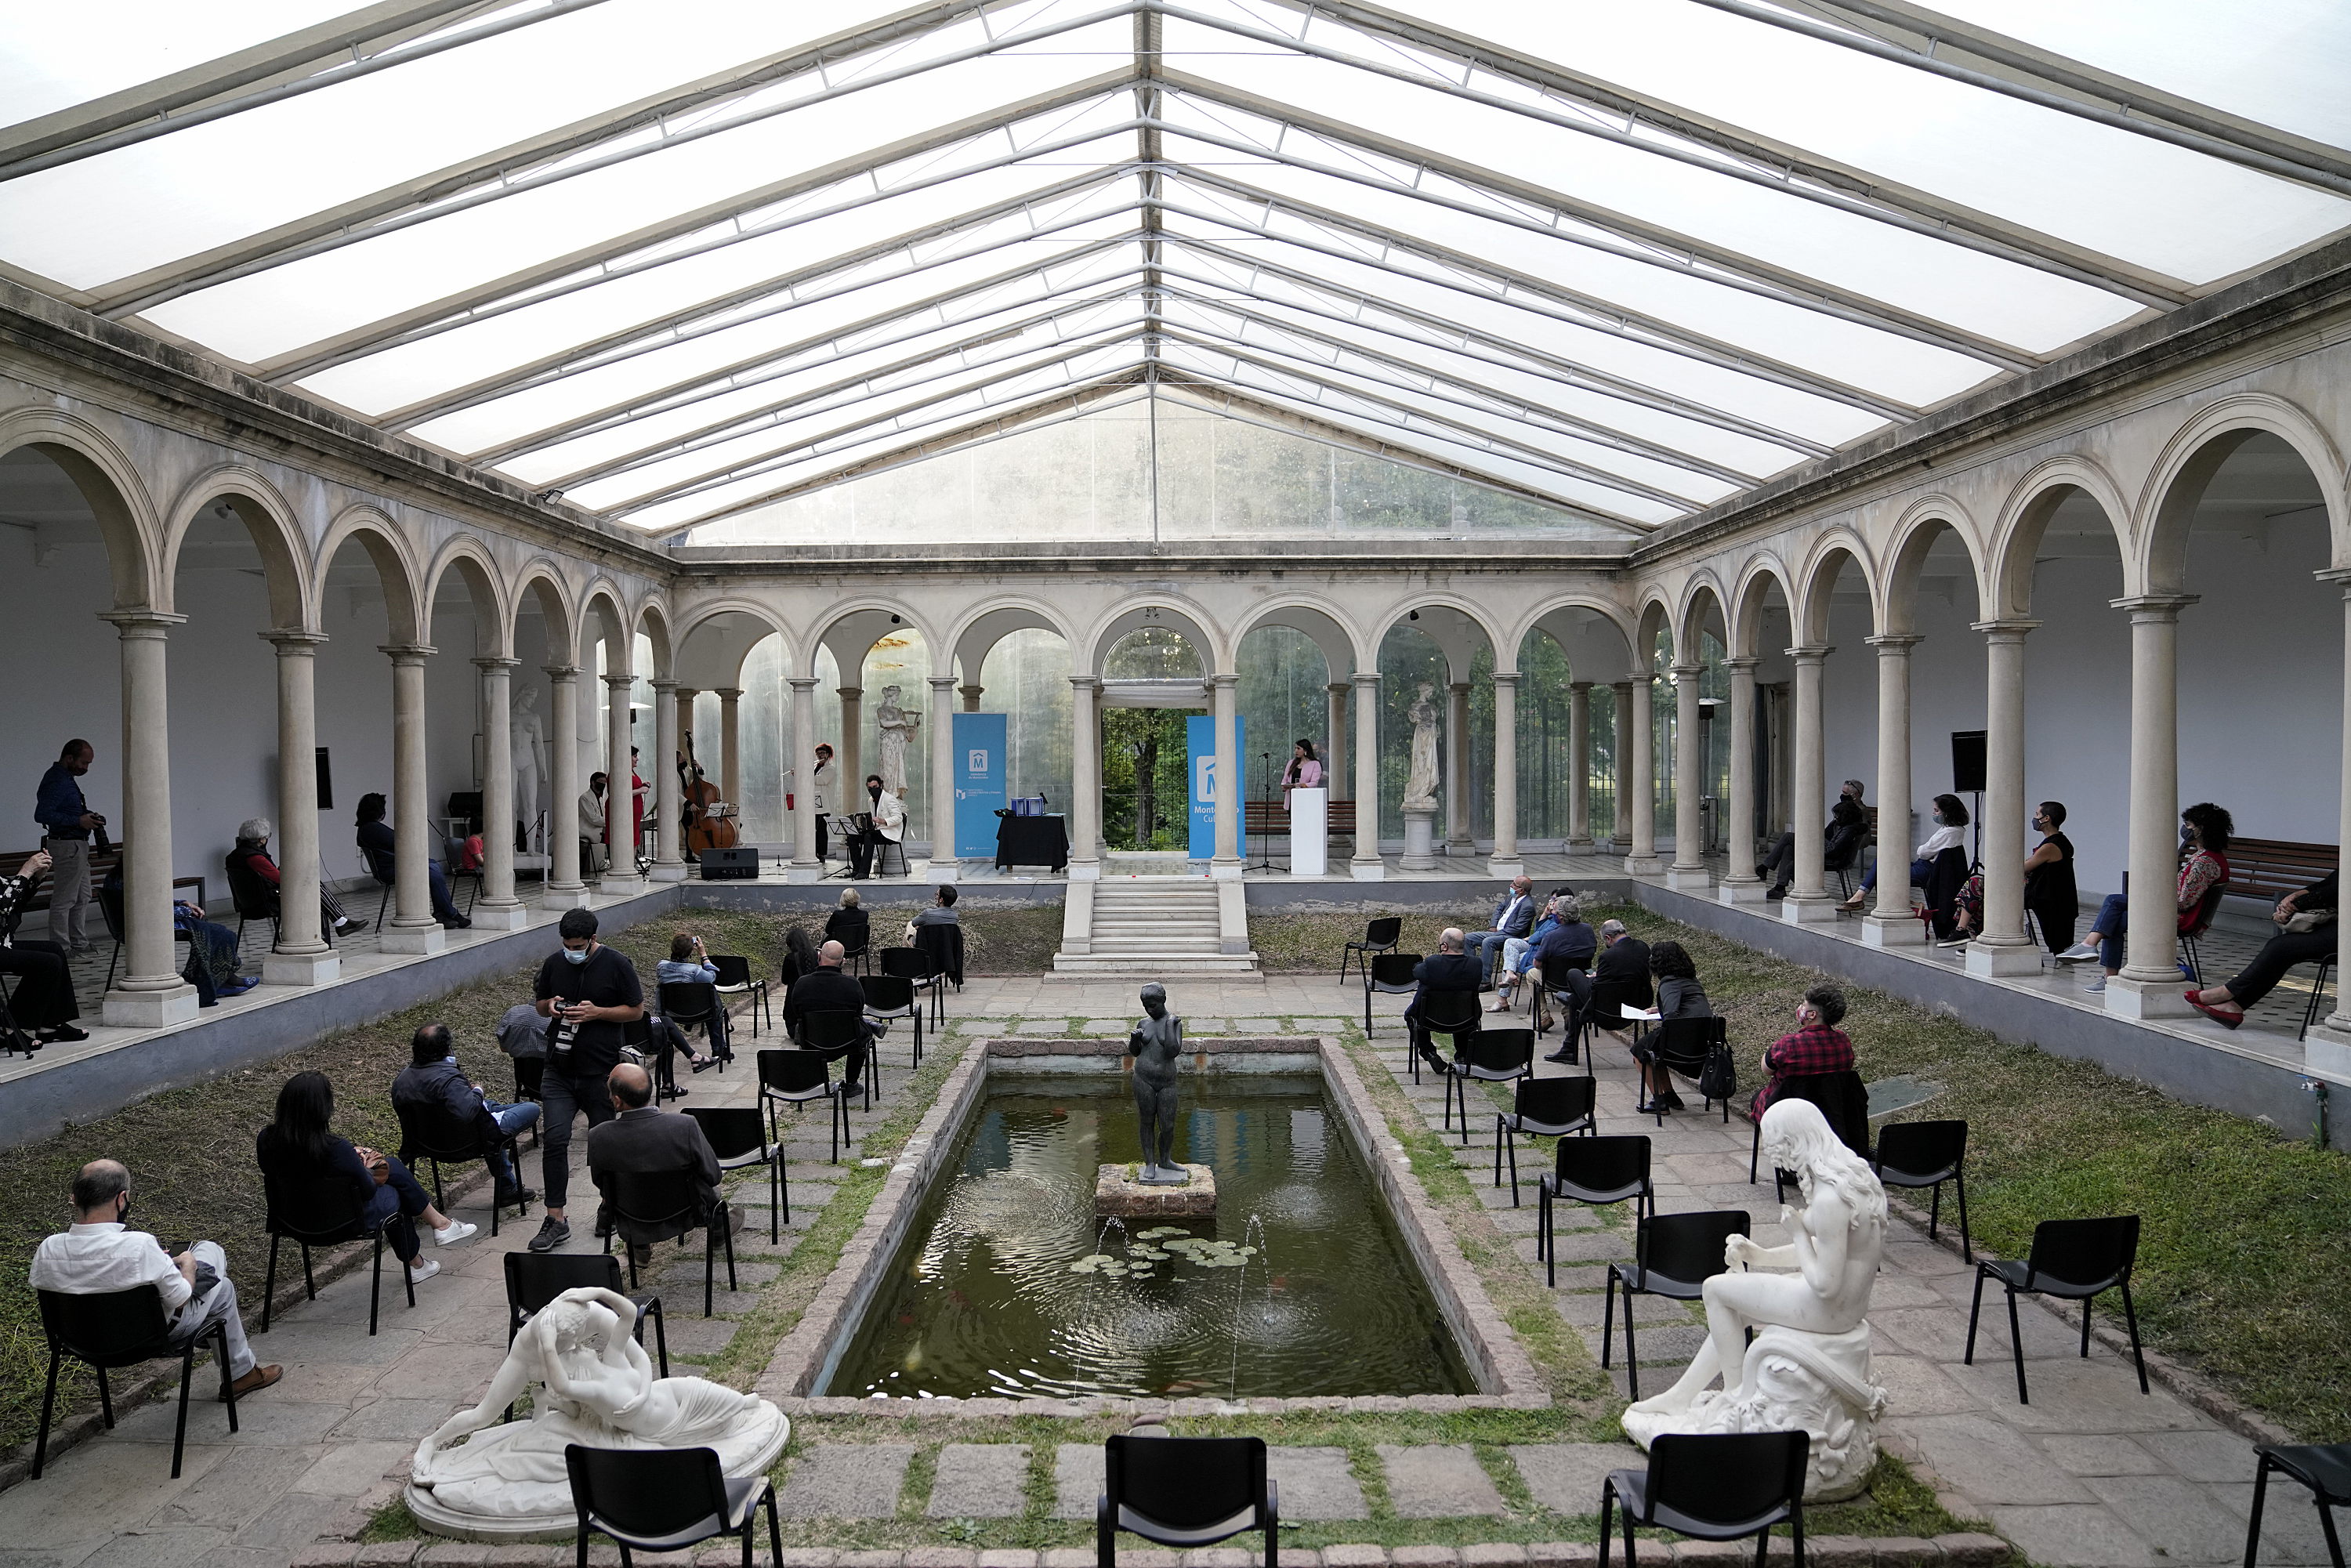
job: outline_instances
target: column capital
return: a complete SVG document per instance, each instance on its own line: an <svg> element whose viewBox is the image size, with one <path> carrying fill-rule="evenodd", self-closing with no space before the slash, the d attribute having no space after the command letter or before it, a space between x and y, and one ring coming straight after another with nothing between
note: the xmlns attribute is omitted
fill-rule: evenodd
<svg viewBox="0 0 2351 1568"><path fill-rule="evenodd" d="M700 695L700 689L680 683L676 686L676 695L682 697L690 698Z"/></svg>
<svg viewBox="0 0 2351 1568"><path fill-rule="evenodd" d="M1355 688L1376 687L1380 685L1382 677L1375 672L1371 673L1356 672L1352 674L1351 683Z"/></svg>
<svg viewBox="0 0 2351 1568"><path fill-rule="evenodd" d="M851 685L837 687L837 695L845 699L854 700L862 698L863 689L862 685Z"/></svg>
<svg viewBox="0 0 2351 1568"><path fill-rule="evenodd" d="M738 699L743 694L743 688L723 687L721 688L707 688L716 695L724 700Z"/></svg>
<svg viewBox="0 0 2351 1568"><path fill-rule="evenodd" d="M1614 690L1629 693L1636 684L1635 678L1628 676L1608 684Z"/></svg>
<svg viewBox="0 0 2351 1568"><path fill-rule="evenodd" d="M1591 680L1573 680L1568 684L1571 693L1587 694L1596 683Z"/></svg>
<svg viewBox="0 0 2351 1568"><path fill-rule="evenodd" d="M1231 674L1216 674L1206 676L1203 685L1210 688L1237 686L1240 678L1238 673Z"/></svg>
<svg viewBox="0 0 2351 1568"><path fill-rule="evenodd" d="M2109 601L2110 607L2128 612L2134 622L2153 622L2176 621L2179 611L2199 601L2200 595L2148 593L2120 598Z"/></svg>
<svg viewBox="0 0 2351 1568"><path fill-rule="evenodd" d="M562 664L551 664L541 667L543 673L556 682L566 683L575 681L581 672L580 666Z"/></svg>
<svg viewBox="0 0 2351 1568"><path fill-rule="evenodd" d="M1473 683L1467 681L1449 681L1447 687L1450 693L1466 695L1473 689ZM1492 678L1498 683L1513 682L1518 678L1516 674L1504 674L1497 673Z"/></svg>
<svg viewBox="0 0 2351 1568"><path fill-rule="evenodd" d="M1074 674L1067 678L1074 690L1083 691L1091 695L1099 695L1102 684L1099 679L1090 674L1080 675Z"/></svg>
<svg viewBox="0 0 2351 1568"><path fill-rule="evenodd" d="M485 674L507 671L517 667L521 664L518 659L503 656L477 656L471 662Z"/></svg>
<svg viewBox="0 0 2351 1568"><path fill-rule="evenodd" d="M607 686L616 691L625 692L632 689L636 677L632 674L607 674L600 678Z"/></svg>
<svg viewBox="0 0 2351 1568"><path fill-rule="evenodd" d="M956 678L952 675L935 675L927 677L928 684L935 691L945 692L952 692L956 686Z"/></svg>
<svg viewBox="0 0 2351 1568"><path fill-rule="evenodd" d="M123 637L162 637L172 627L183 623L187 619L186 615L142 608L100 612L99 618L113 623Z"/></svg>
<svg viewBox="0 0 2351 1568"><path fill-rule="evenodd" d="M1702 676L1704 673L1704 666L1700 664L1676 664L1670 667L1670 673L1677 684L1689 680L1693 680Z"/></svg>
<svg viewBox="0 0 2351 1568"><path fill-rule="evenodd" d="M1989 640L2010 641L2020 640L2043 623L2037 620L2028 618L2004 617L1971 622L1970 628L1985 634Z"/></svg>
<svg viewBox="0 0 2351 1568"><path fill-rule="evenodd" d="M819 678L812 675L807 676L787 676L786 681L796 692L805 695L813 693L814 688L819 685Z"/></svg>
<svg viewBox="0 0 2351 1568"><path fill-rule="evenodd" d="M298 629L274 629L257 633L261 639L273 644L281 656L301 656L312 653L317 646L329 640L324 633Z"/></svg>
<svg viewBox="0 0 2351 1568"><path fill-rule="evenodd" d="M1497 686L1515 686L1522 678L1522 673L1514 671L1495 671L1490 678ZM1454 690L1466 691L1470 690L1471 682L1454 683Z"/></svg>
<svg viewBox="0 0 2351 1568"><path fill-rule="evenodd" d="M678 684L673 680L655 678L650 680L649 684L657 695L673 695L678 689Z"/></svg>
<svg viewBox="0 0 2351 1568"><path fill-rule="evenodd" d="M1735 674L1750 674L1760 666L1761 660L1758 655L1729 655L1722 661L1723 667Z"/></svg>
<svg viewBox="0 0 2351 1568"><path fill-rule="evenodd" d="M1788 648L1783 652L1799 664L1821 664L1834 651L1833 645L1807 645Z"/></svg>
<svg viewBox="0 0 2351 1568"><path fill-rule="evenodd" d="M379 651L386 654L395 666L413 665L421 667L427 658L438 651L434 645L421 643L396 643L379 645Z"/></svg>
<svg viewBox="0 0 2351 1568"><path fill-rule="evenodd" d="M964 684L957 688L960 695L969 700L977 700L983 695L986 688L979 684Z"/></svg>
<svg viewBox="0 0 2351 1568"><path fill-rule="evenodd" d="M1347 681L1332 681L1326 684L1326 691L1332 694L1343 694L1351 689L1351 683Z"/></svg>
<svg viewBox="0 0 2351 1568"><path fill-rule="evenodd" d="M1892 633L1868 636L1864 639L1865 644L1877 650L1881 657L1907 655L1910 649L1925 640L1921 634Z"/></svg>

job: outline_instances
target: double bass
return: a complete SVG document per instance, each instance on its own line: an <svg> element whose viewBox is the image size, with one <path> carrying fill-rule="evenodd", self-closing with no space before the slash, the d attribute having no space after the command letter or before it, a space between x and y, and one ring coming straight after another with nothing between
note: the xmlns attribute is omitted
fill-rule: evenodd
<svg viewBox="0 0 2351 1568"><path fill-rule="evenodd" d="M684 758L678 765L681 777L685 852L691 857L705 850L733 848L737 844L737 828L732 814L721 809L718 788L709 781L695 757L692 734L684 734Z"/></svg>

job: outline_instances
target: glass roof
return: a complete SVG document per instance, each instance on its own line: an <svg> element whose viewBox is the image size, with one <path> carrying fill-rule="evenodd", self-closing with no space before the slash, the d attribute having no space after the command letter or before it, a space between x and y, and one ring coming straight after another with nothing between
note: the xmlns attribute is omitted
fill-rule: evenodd
<svg viewBox="0 0 2351 1568"><path fill-rule="evenodd" d="M737 0L420 0L359 10L301 0L124 1L101 50L68 10L0 15L0 266L96 313L193 344L258 376L644 531L694 538L786 538L829 488L858 485L869 528L884 475L1032 432L1146 429L1239 420L1267 455L1320 447L1417 466L1421 513L1363 502L1360 518L1465 513L1459 486L1491 487L1477 516L1625 542L1847 444L2189 301L2351 227L2351 9L2328 0L1958 0L1943 14L1901 0L848 0L818 9ZM1296 528L1321 536L1359 514L1332 500ZM1280 533L1279 507L1259 506L1243 531Z"/></svg>

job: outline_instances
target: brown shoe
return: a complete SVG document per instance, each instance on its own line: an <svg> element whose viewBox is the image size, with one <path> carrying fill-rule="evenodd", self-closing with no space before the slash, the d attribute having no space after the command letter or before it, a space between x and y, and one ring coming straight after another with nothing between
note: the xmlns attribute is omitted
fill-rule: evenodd
<svg viewBox="0 0 2351 1568"><path fill-rule="evenodd" d="M245 1375L235 1379L230 1386L237 1397L242 1398L276 1384L282 1375L282 1368L276 1364L256 1364Z"/></svg>

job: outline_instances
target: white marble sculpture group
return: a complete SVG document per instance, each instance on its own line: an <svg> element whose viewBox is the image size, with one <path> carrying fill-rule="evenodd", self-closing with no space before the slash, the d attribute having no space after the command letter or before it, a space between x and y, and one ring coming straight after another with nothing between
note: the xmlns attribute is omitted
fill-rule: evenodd
<svg viewBox="0 0 2351 1568"><path fill-rule="evenodd" d="M712 1448L730 1478L762 1474L781 1451L789 1436L789 1420L768 1401L695 1376L654 1377L648 1354L632 1335L637 1310L626 1297L601 1287L566 1291L524 1325L481 1402L452 1417L420 1444L413 1458L406 1502L422 1525L441 1533L489 1541L570 1532L576 1521L563 1452L569 1444L607 1448ZM529 1419L500 1425L506 1407L537 1388Z"/></svg>
<svg viewBox="0 0 2351 1568"><path fill-rule="evenodd" d="M1803 1429L1811 1437L1806 1501L1836 1500L1862 1491L1877 1457L1876 1424L1886 1406L1886 1392L1872 1381L1871 1333L1865 1318L1882 1253L1887 1215L1884 1188L1868 1165L1848 1150L1809 1101L1787 1100L1771 1105L1761 1123L1762 1160L1796 1175L1802 1201L1781 1211L1792 1245L1768 1249L1740 1235L1726 1243L1727 1273L1707 1280L1702 1290L1709 1336L1680 1379L1667 1391L1627 1407L1624 1429L1645 1448L1660 1434ZM1758 1268L1796 1270L1794 1274L1758 1274ZM1719 1375L1725 1386L1719 1393L1708 1386Z"/></svg>

